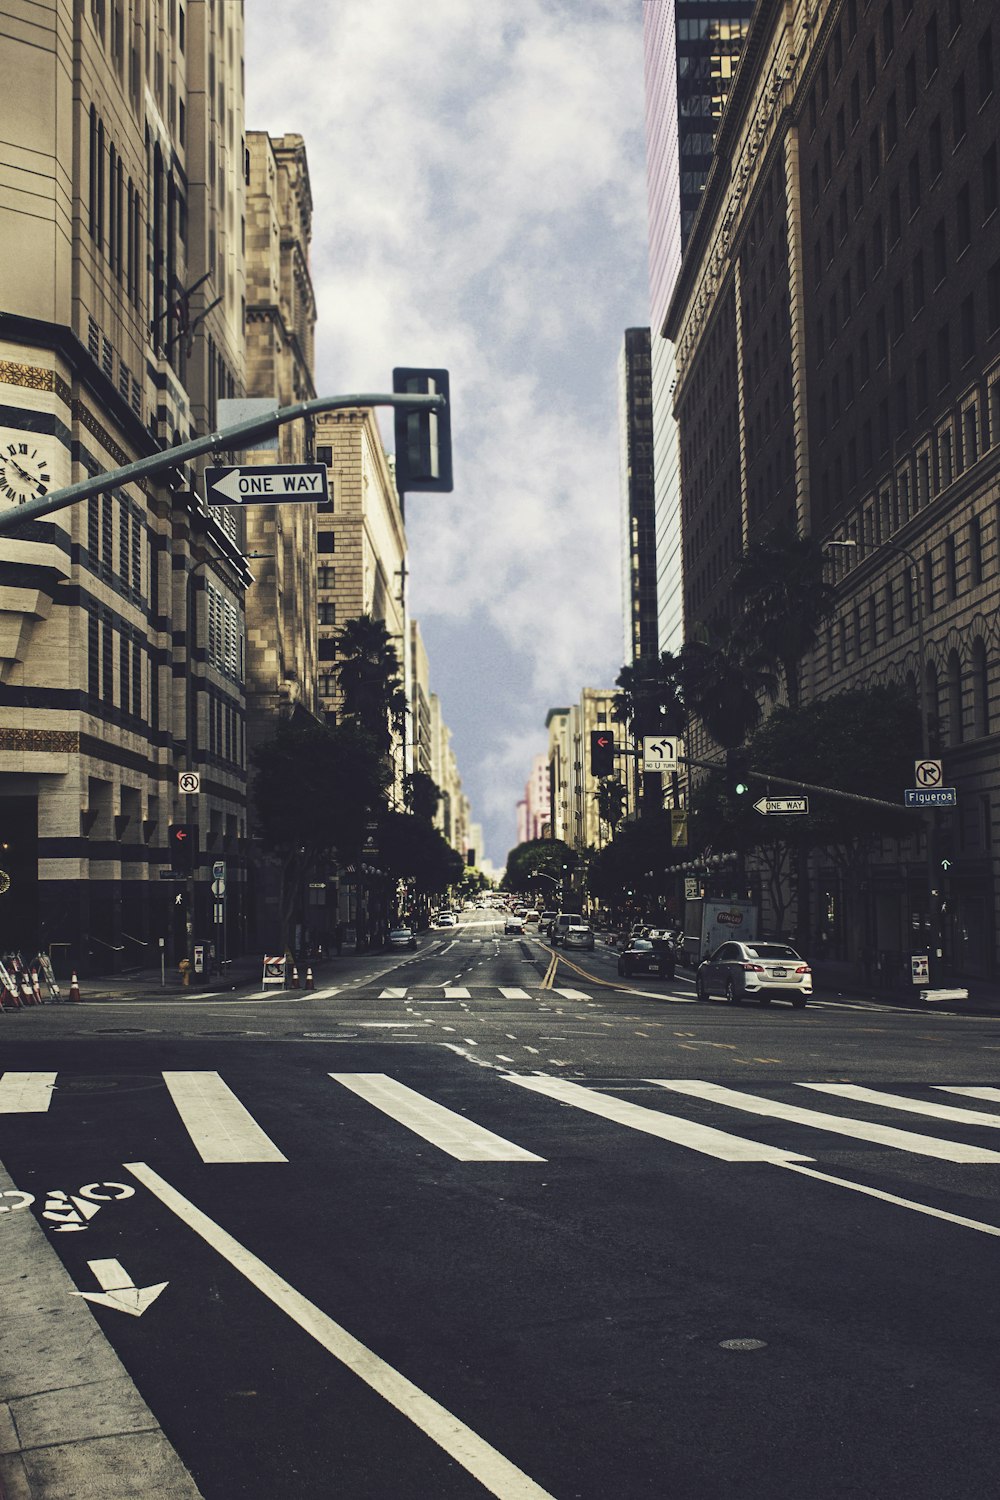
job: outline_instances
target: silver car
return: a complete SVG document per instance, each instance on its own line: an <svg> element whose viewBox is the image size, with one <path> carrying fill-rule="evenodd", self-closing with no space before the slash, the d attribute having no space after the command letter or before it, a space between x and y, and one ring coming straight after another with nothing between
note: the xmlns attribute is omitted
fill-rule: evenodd
<svg viewBox="0 0 1000 1500"><path fill-rule="evenodd" d="M812 971L807 962L789 945L778 942L730 942L723 944L698 967L696 977L697 999L706 1001L714 994L723 995L730 1004L740 1004L743 999L756 998L760 1005L768 1005L776 994L787 998L795 1008L803 1008L812 992Z"/></svg>
<svg viewBox="0 0 1000 1500"><path fill-rule="evenodd" d="M564 949L577 949L592 950L595 942L593 928L588 924L582 923L568 926L563 931L561 941Z"/></svg>

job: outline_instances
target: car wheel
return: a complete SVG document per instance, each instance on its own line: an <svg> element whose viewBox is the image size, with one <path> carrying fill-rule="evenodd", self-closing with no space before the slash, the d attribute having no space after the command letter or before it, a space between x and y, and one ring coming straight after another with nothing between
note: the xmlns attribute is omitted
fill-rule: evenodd
<svg viewBox="0 0 1000 1500"><path fill-rule="evenodd" d="M770 1006L772 997L769 994L763 993L758 994L758 1005L762 1007Z"/></svg>
<svg viewBox="0 0 1000 1500"><path fill-rule="evenodd" d="M798 1009L803 1009L806 1005L806 997L803 995L793 997L792 1002L792 1007Z"/></svg>
<svg viewBox="0 0 1000 1500"><path fill-rule="evenodd" d="M737 993L732 980L726 983L726 1001L731 1005L739 1005L741 1001Z"/></svg>

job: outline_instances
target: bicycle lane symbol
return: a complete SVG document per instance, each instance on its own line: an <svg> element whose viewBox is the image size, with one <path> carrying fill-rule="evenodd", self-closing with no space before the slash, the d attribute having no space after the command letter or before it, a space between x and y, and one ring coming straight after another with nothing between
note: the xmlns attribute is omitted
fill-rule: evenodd
<svg viewBox="0 0 1000 1500"><path fill-rule="evenodd" d="M135 1195L135 1187L115 1182L96 1182L81 1186L73 1195L61 1189L50 1190L45 1197L41 1218L45 1220L53 1233L79 1232L85 1230L104 1204L128 1199ZM34 1194L17 1189L0 1191L0 1214L12 1213L29 1208L37 1201Z"/></svg>

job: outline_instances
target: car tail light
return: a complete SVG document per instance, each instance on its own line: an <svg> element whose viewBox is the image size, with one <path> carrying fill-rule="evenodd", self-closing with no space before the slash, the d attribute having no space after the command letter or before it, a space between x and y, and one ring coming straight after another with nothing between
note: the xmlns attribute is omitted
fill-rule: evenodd
<svg viewBox="0 0 1000 1500"><path fill-rule="evenodd" d="M803 965L795 968L794 972L797 974L811 974L811 969L808 965Z"/></svg>
<svg viewBox="0 0 1000 1500"><path fill-rule="evenodd" d="M759 964L744 962L741 966L744 971L761 973L765 972L764 966Z"/></svg>

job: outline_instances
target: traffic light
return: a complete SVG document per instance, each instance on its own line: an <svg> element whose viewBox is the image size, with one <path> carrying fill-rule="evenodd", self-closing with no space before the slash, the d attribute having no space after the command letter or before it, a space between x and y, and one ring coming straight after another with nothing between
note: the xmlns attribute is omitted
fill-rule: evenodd
<svg viewBox="0 0 1000 1500"><path fill-rule="evenodd" d="M729 796L737 797L749 793L750 765L750 753L743 749L729 749L726 756L726 791Z"/></svg>
<svg viewBox="0 0 1000 1500"><path fill-rule="evenodd" d="M450 388L448 371L443 369L395 368L393 372L393 392L400 394L439 394L445 396L446 405L430 410L409 410L400 407L394 408L395 457L396 486L400 496L410 491L453 491L451 436Z"/></svg>
<svg viewBox="0 0 1000 1500"><path fill-rule="evenodd" d="M196 863L198 839L197 834L197 824L170 824L168 831L168 842L171 859L171 868L176 872L188 874L193 873Z"/></svg>
<svg viewBox="0 0 1000 1500"><path fill-rule="evenodd" d="M591 730L590 747L590 762L591 776L597 779L613 775L615 768L615 743L613 735L609 730Z"/></svg>

